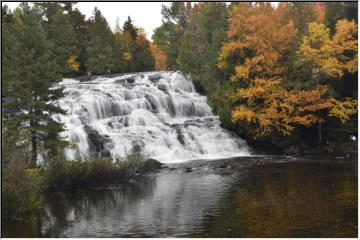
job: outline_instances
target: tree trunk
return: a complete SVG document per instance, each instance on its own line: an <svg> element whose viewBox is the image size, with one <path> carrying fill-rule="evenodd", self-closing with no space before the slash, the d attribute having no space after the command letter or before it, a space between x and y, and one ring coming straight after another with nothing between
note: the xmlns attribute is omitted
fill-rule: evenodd
<svg viewBox="0 0 360 240"><path fill-rule="evenodd" d="M319 136L318 141L320 142L318 142L320 146L322 142L322 126L320 121L319 120L318 130L318 134Z"/></svg>
<svg viewBox="0 0 360 240"><path fill-rule="evenodd" d="M31 132L31 139L32 151L31 160L29 168L34 168L36 167L37 153L37 145L36 132L32 131Z"/></svg>

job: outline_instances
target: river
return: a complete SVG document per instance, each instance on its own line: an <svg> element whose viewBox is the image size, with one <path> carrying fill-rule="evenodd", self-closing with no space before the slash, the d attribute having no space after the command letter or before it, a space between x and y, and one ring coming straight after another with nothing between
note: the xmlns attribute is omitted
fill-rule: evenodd
<svg viewBox="0 0 360 240"><path fill-rule="evenodd" d="M357 237L358 215L358 174L357 159L329 156L253 156L211 161L195 161L179 164L169 164L168 168L131 180L125 184L67 194L52 193L47 195L41 209L32 212L30 220L9 222L3 221L2 237L213 237Z"/></svg>

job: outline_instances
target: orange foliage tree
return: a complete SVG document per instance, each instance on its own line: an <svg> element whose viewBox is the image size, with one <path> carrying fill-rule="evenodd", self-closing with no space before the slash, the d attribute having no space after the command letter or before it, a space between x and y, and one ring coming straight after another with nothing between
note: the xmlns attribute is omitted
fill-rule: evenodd
<svg viewBox="0 0 360 240"><path fill-rule="evenodd" d="M168 69L167 66L167 57L165 53L165 52L158 48L155 44L151 43L150 42L151 51L154 57L155 61L155 70L158 71L164 71Z"/></svg>
<svg viewBox="0 0 360 240"><path fill-rule="evenodd" d="M218 68L232 72L231 80L241 83L243 87L239 89L236 95L239 104L232 109L232 121L236 122L240 120L255 124L256 128L254 132L255 137L265 136L275 131L285 135L290 135L297 125L310 126L317 122L324 121L314 112L328 108L333 104L325 97L327 89L324 85L311 90L287 90L281 83L281 75L285 73L286 69L283 64L292 49L296 35L296 30L292 22L284 24L285 13L284 8L274 9L270 3L258 3L254 4L244 3L237 3L229 13L228 26L228 42L224 43L218 58Z"/></svg>

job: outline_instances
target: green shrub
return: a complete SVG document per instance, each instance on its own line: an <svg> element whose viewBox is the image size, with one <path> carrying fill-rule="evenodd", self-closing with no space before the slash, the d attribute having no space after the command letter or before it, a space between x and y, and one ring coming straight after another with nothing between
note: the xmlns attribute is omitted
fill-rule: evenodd
<svg viewBox="0 0 360 240"><path fill-rule="evenodd" d="M14 218L18 217L20 213L39 207L42 201L42 197L41 193L45 187L45 179L40 169L27 169L22 166L9 165L3 169L2 196L2 216L5 218Z"/></svg>
<svg viewBox="0 0 360 240"><path fill-rule="evenodd" d="M132 175L151 171L155 169L154 160L147 159L147 157L138 153L132 153L123 159L119 159L115 161L109 158L100 158L96 157L80 160L69 161L60 156L55 157L48 162L45 168L46 181L49 189L52 190L60 190L81 188L106 184L122 180L128 176L132 176Z"/></svg>

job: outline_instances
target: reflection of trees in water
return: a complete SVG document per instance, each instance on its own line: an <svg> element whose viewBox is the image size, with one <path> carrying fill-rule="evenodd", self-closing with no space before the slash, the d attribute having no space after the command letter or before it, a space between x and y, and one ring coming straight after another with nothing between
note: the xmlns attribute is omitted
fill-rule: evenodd
<svg viewBox="0 0 360 240"><path fill-rule="evenodd" d="M63 234L67 228L77 223L80 219L84 219L88 220L96 218L98 221L102 221L109 209L121 210L124 205L134 204L147 196L152 194L155 183L154 179L149 177L136 181L132 181L128 183L117 186L110 190L101 190L87 191L70 194L49 194L46 198L43 209L41 211L41 226L42 232L39 232L40 235L46 237L67 237Z"/></svg>
<svg viewBox="0 0 360 240"><path fill-rule="evenodd" d="M225 237L355 237L357 233L357 184L350 166L332 164L289 163L281 165L254 167L251 172L248 179L242 184L238 186L238 190L231 202L229 202L228 208L223 210L217 217L212 217L205 222L205 230L210 236ZM235 208L235 212L231 213L231 209ZM207 237L206 233L200 235Z"/></svg>

